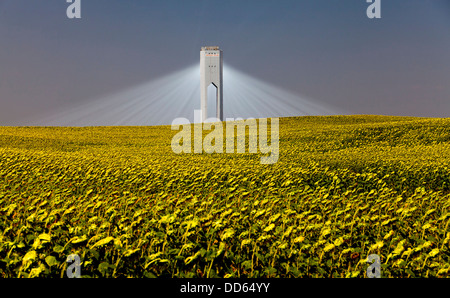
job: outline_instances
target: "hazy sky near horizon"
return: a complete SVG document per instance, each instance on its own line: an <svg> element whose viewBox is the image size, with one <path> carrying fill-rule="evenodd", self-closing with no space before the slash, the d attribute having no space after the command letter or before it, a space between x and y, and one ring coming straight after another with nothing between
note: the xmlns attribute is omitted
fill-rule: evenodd
<svg viewBox="0 0 450 298"><path fill-rule="evenodd" d="M377 20L368 19L365 12L369 4L364 0L126 0L81 0L82 20L67 19L66 9L69 4L64 0L0 0L0 125L21 125L31 117L73 104L81 104L95 98L147 82L198 63L200 46L217 45L223 49L225 63L251 76L279 87L337 107L349 114L371 114L437 117L450 117L450 0L382 0L382 18Z"/></svg>

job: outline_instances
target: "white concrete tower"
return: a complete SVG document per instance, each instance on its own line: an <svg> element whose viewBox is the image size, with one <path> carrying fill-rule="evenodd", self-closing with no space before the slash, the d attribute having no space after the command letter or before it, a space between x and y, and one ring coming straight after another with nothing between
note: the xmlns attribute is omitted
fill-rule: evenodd
<svg viewBox="0 0 450 298"><path fill-rule="evenodd" d="M208 118L207 111L207 91L210 84L213 84L216 88L216 108L217 106L216 114L216 118L223 122L223 52L217 47L202 47L200 53L200 76L201 80L200 84L201 92L201 101L202 123Z"/></svg>

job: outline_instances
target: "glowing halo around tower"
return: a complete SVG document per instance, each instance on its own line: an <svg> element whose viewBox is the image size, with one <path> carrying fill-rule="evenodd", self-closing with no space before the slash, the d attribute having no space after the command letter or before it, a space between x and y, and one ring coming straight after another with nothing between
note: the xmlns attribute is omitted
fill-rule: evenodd
<svg viewBox="0 0 450 298"><path fill-rule="evenodd" d="M184 69L164 76L155 80L123 90L113 94L108 94L81 104L66 107L62 110L30 122L28 125L45 126L135 126L170 125L175 118L184 117L195 123L194 110L201 110L199 98L201 98L200 83L200 75L198 63ZM248 75L228 65L223 64L223 97L226 99L222 109L218 103L217 110L218 118L256 118L285 117L315 115L335 115L343 113L337 109L288 91Z"/></svg>

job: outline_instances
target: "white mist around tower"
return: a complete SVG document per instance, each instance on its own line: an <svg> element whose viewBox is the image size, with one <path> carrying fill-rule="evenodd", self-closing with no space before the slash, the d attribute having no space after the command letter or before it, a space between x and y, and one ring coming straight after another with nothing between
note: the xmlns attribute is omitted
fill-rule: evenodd
<svg viewBox="0 0 450 298"><path fill-rule="evenodd" d="M170 125L174 118L185 118L194 123L203 122L207 119L208 103L207 87L213 85L216 89L216 118L223 120L227 118L264 118L346 114L336 108L288 91L246 74L228 65L223 63L223 52L217 48L203 47L200 56L204 55L204 60L200 59L201 66L199 72L199 64L192 65L181 70L161 77L155 80L114 93L105 95L98 98L66 106L58 110L49 111L46 115L37 116L35 120L28 121L25 125L36 126L145 126L158 125ZM195 119L194 110L202 110L201 119ZM226 100L224 105L224 95Z"/></svg>

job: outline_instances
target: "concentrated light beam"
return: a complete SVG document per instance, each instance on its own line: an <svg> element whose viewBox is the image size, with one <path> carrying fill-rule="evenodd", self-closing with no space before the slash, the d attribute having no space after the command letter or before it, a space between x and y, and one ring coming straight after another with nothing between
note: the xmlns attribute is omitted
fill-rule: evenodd
<svg viewBox="0 0 450 298"><path fill-rule="evenodd" d="M200 76L198 64L185 69L111 95L107 95L79 105L68 107L60 112L43 117L33 122L28 125L47 126L131 126L170 125L175 118L186 118L194 123L194 110L200 110ZM224 65L224 118L258 118L281 117L313 115L334 115L342 113L335 108L316 102L247 75L229 66ZM208 117L215 117L215 113L210 113Z"/></svg>

